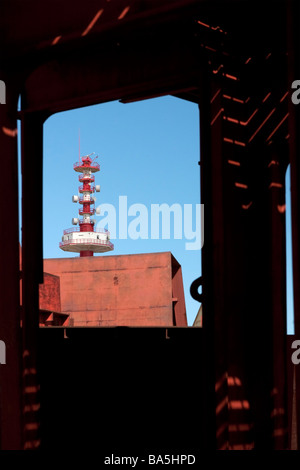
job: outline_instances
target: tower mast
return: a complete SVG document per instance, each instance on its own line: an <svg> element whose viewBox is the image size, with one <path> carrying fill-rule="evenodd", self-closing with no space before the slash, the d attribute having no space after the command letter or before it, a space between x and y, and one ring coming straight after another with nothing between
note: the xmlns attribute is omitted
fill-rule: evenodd
<svg viewBox="0 0 300 470"><path fill-rule="evenodd" d="M97 198L91 195L95 192L100 192L100 185L93 186L95 179L94 173L100 171L100 165L91 159L91 154L83 157L73 165L73 169L79 173L78 179L82 184L79 188L80 196L74 195L72 199L74 203L79 202L82 206L79 211L80 218L72 218L72 224L75 225L79 224L79 226L64 230L62 240L59 245L62 250L73 252L79 252L81 257L93 256L96 253L107 252L113 250L114 246L110 241L110 233L105 229L94 228L95 220L90 217L96 213L100 213L94 206Z"/></svg>

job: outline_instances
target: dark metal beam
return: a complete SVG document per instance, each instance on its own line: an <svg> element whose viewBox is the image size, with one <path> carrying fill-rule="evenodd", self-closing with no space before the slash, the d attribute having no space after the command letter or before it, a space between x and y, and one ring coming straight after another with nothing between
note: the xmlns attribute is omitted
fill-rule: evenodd
<svg viewBox="0 0 300 470"><path fill-rule="evenodd" d="M1 222L0 239L0 283L1 287L0 304L0 340L4 341L6 349L6 364L0 364L0 450L14 450L22 448L21 430L22 426L21 395L21 340L20 317L20 307L19 246L18 195L18 169L17 146L17 123L16 114L18 95L13 76L0 69L0 76L6 85L6 104L0 104L0 143L2 168L5 187L8 191L7 198L4 191L0 203Z"/></svg>
<svg viewBox="0 0 300 470"><path fill-rule="evenodd" d="M23 344L23 394L24 416L24 449L38 448L40 444L39 425L39 380L38 376L39 368L38 340L39 320L39 283L43 283L43 226L42 209L43 193L42 189L43 173L43 116L39 114L26 114L21 120L22 156L22 322Z"/></svg>
<svg viewBox="0 0 300 470"><path fill-rule="evenodd" d="M294 312L295 337L299 340L300 336L300 250L299 244L300 236L300 196L299 192L300 184L300 135L299 131L300 127L300 104L296 105L289 98L289 131L290 137L289 142L290 150L289 154L290 158L291 180L291 203L292 225L292 250L293 272ZM293 80L300 80L300 31L299 27L300 9L300 3L296 0L288 0L287 22L288 40L288 72L289 84L291 87ZM297 431L298 449L300 449L300 404L298 399L297 406ZM295 367L296 383L296 392L299 398L300 384L300 371L298 367Z"/></svg>
<svg viewBox="0 0 300 470"><path fill-rule="evenodd" d="M179 93L184 90L197 88L199 84L199 73L201 66L201 57L195 43L193 33L193 25L189 20L188 24L179 22L169 27L166 35L165 25L147 31L146 35L141 29L134 34L120 35L108 38L98 42L92 42L88 47L83 43L79 43L75 49L70 43L59 49L47 59L47 54L41 64L36 65L28 76L24 84L22 111L26 112L45 111L49 114L75 108L119 99L128 102L159 95Z"/></svg>

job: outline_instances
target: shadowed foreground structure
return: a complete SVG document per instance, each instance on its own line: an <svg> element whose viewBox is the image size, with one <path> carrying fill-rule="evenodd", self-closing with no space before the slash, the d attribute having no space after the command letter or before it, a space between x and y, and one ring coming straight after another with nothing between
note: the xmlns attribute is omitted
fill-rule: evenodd
<svg viewBox="0 0 300 470"><path fill-rule="evenodd" d="M49 406L49 387L56 386L63 375L57 363L66 364L73 357L69 346L86 342L87 335L99 335L100 349L84 349L93 359L86 374L72 364L68 372L73 387L79 384L86 400L90 389L89 413L79 412L77 416L79 435L70 444L80 441L88 445L85 430L91 423L97 394L93 386L101 355L103 387L98 391L106 397L111 417L117 409L125 413L123 405L118 407L107 383L115 383L112 354L120 367L131 362L128 372L143 374L138 400L128 400L133 416L140 419L141 408L151 414L151 404L160 403L150 398L159 391L151 387L146 374L156 371L158 380L163 380L167 371L183 370L176 352L183 349L187 388L197 375L194 391L199 405L198 428L190 426L202 449L274 449L299 448L300 433L292 431L300 428L300 406L296 398L300 391L299 370L291 371L290 342L286 335L285 184L286 167L291 165L291 181L295 339L300 338L299 225L299 108L291 102L291 83L299 78L300 6L298 1L214 0L129 0L74 2L2 0L0 8L1 52L0 78L6 85L6 104L0 104L0 145L5 167L6 186L15 190L10 196L9 221L3 219L0 233L2 250L0 255L1 297L0 333L7 347L7 364L0 368L1 449L52 447L51 409L60 409L60 397L55 393ZM170 339L164 330L122 330L122 340L118 335L119 330L79 329L62 339L63 329L39 329L39 285L43 280L42 229L42 183L43 123L53 113L117 99L123 103L170 94L199 104L201 144L201 201L204 205L205 230L201 277L192 284L191 294L203 304L203 329L176 329L176 348L167 350ZM21 121L22 182L22 308L20 313L18 239L17 118ZM186 434L187 393L183 402L170 392L169 406L175 407L182 424L181 437ZM146 355L142 369L134 362L140 348L154 351L151 360ZM137 333L129 352L122 356L120 349ZM60 359L52 356L51 346L58 340ZM7 212L7 200L3 197L0 202L1 215ZM70 418L63 426L67 434L73 424ZM127 430L121 425L117 446ZM137 381L126 387L130 398ZM123 423L127 420L116 412L115 421ZM108 359L101 349L105 343L110 354ZM19 94L21 98L21 112L16 112ZM37 202L33 218L31 205L33 199ZM47 367L53 382L46 381ZM141 346L142 334L148 337ZM172 418L168 428L172 434Z"/></svg>

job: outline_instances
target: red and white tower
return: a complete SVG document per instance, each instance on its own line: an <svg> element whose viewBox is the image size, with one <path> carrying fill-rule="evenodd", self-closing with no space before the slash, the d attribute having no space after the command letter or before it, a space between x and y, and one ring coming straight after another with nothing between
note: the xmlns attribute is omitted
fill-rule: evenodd
<svg viewBox="0 0 300 470"><path fill-rule="evenodd" d="M100 166L91 159L92 154L81 158L81 161L77 162L73 165L74 170L80 173L79 180L82 184L79 188L80 195L74 195L72 199L74 203L78 202L83 206L79 210L79 214L82 218L72 218L72 224L75 225L79 224L79 226L64 230L62 240L58 246L63 250L73 252L80 252L80 257L87 256L93 256L94 253L108 252L114 249L114 245L110 241L110 233L105 229L100 229L94 228L95 220L90 217L101 212L94 208L96 197L92 196L95 191L100 193L100 185L92 185L95 181L94 173L100 170Z"/></svg>

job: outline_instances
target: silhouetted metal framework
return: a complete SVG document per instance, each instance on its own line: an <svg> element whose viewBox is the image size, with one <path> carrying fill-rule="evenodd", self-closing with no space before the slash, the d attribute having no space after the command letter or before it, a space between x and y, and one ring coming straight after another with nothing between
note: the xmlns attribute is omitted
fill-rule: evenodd
<svg viewBox="0 0 300 470"><path fill-rule="evenodd" d="M203 340L199 351L205 358L205 365L193 373L202 375L203 435L198 437L202 448L282 449L291 446L291 390L287 380L290 362L286 339L285 244L285 175L287 164L291 164L292 220L295 323L295 337L300 339L299 270L299 109L290 100L292 80L300 79L299 60L299 1L262 2L246 0L235 1L175 0L127 0L74 2L2 0L0 8L0 79L6 83L6 105L0 105L0 145L6 187L13 188L9 202L9 217L5 217L8 201L1 197L1 298L0 335L7 345L10 366L1 367L1 449L39 446L39 382L37 373L40 359L38 352L38 283L42 282L42 181L43 123L53 113L117 99L124 103L169 94L199 103L201 128L201 201L205 207L205 243L202 259L202 296L192 293L203 302ZM19 287L17 167L17 118L21 121L22 182L22 251L23 267L21 329L18 291ZM34 217L29 207L33 197L40 202ZM297 403L297 423L300 430L300 407ZM21 93L21 111L17 113L17 101ZM299 373L296 367L297 390L300 390Z"/></svg>

